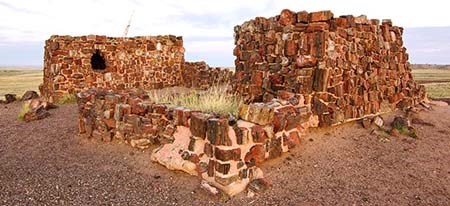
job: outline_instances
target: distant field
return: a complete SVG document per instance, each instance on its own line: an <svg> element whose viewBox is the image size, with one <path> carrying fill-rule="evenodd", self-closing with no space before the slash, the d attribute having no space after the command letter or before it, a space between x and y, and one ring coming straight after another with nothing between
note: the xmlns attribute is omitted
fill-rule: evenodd
<svg viewBox="0 0 450 206"><path fill-rule="evenodd" d="M15 69L13 70L0 70L0 99L4 99L4 95L8 93L17 94L18 96L23 95L24 92L28 90L33 90L39 92L38 86L42 83L43 79L42 74L42 70L21 70Z"/></svg>
<svg viewBox="0 0 450 206"><path fill-rule="evenodd" d="M450 65L413 65L413 70L412 71L414 79L417 83L423 84L426 88L429 97L434 98L450 98Z"/></svg>

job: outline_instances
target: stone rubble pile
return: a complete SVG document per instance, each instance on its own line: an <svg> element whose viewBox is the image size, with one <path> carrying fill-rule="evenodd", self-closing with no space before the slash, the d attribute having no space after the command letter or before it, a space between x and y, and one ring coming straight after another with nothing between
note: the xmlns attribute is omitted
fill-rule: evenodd
<svg viewBox="0 0 450 206"><path fill-rule="evenodd" d="M43 119L51 115L48 111L48 110L52 109L57 108L57 106L45 100L35 98L24 103L25 104L29 107L29 111L24 114L23 119L26 122L28 122Z"/></svg>

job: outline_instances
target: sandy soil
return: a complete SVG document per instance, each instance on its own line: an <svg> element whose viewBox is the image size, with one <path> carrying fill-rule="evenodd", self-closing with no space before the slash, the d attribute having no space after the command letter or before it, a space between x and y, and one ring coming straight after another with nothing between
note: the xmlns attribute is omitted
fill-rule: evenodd
<svg viewBox="0 0 450 206"><path fill-rule="evenodd" d="M419 118L435 126L415 125L420 138L398 137L381 138L355 123L351 123L339 127L312 131L304 138L301 146L280 158L265 163L262 169L273 186L268 190L253 197L242 194L232 198L211 195L199 187L200 179L181 172L170 171L155 163L150 162L150 150L140 151L116 142L105 143L84 139L77 135L77 121L76 105L64 105L57 109L51 111L52 117L31 123L19 122L15 118L20 108L19 102L5 106L0 104L0 205L212 205L381 205L450 205L450 117L450 107L435 107L433 111L420 113ZM393 114L386 116L386 122L391 122Z"/></svg>

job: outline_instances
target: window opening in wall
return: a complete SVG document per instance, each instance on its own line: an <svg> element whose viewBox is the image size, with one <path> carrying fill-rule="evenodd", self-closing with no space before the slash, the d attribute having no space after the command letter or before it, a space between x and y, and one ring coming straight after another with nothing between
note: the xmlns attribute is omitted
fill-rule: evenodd
<svg viewBox="0 0 450 206"><path fill-rule="evenodd" d="M97 49L95 53L92 55L91 60L91 65L93 70L105 70L106 68L105 60L104 59L101 55L99 50Z"/></svg>

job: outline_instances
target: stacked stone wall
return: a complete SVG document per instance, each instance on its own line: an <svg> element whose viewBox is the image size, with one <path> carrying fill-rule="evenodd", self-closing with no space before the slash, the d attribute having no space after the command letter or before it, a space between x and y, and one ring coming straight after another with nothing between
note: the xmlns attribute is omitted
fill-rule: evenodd
<svg viewBox="0 0 450 206"><path fill-rule="evenodd" d="M104 88L118 90L132 88L153 89L179 85L182 79L181 74L184 61L184 50L182 37L172 36L149 36L126 38L120 38L92 35L75 37L67 36L53 36L46 41L44 59L44 80L41 89L41 94L46 97L51 99L60 97L69 94L73 94L91 88ZM96 55L104 59L103 67L95 68L93 62L102 60L95 60L91 59Z"/></svg>
<svg viewBox="0 0 450 206"><path fill-rule="evenodd" d="M321 126L332 125L391 110L397 106L404 107L415 105L425 97L424 89L413 81L407 53L402 40L403 28L392 25L390 20L370 20L363 16L346 16L334 17L333 13L329 11L311 12L293 12L289 10L283 10L280 15L269 18L258 17L243 24L235 27L235 47L234 51L236 70L234 90L242 95L250 102L270 101L273 97L278 97L288 94L302 96L309 101L315 114L319 116Z"/></svg>
<svg viewBox="0 0 450 206"><path fill-rule="evenodd" d="M203 61L201 62L185 62L183 70L183 86L190 88L207 89L212 86L217 85L224 85L230 83L231 79L232 79L233 73L230 69L218 67L211 67Z"/></svg>
<svg viewBox="0 0 450 206"><path fill-rule="evenodd" d="M79 119L79 131L82 136L107 142L114 141L121 141L143 150L153 145L163 145L153 151L152 160L160 163L171 169L177 169L201 177L213 185L232 195L236 194L244 190L249 182L255 179L262 178L262 173L258 167L264 160L277 157L300 143L300 137L306 129L312 126L317 126L317 116L312 115L309 108L301 102L292 103L286 100L275 100L268 103L258 103L241 106L238 118L231 116L222 116L170 105L156 104L146 101L146 95L128 91L124 91L120 93L96 89L92 89L78 93Z"/></svg>

